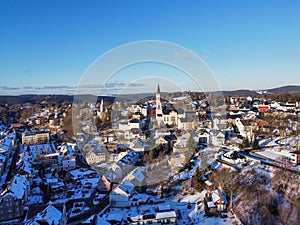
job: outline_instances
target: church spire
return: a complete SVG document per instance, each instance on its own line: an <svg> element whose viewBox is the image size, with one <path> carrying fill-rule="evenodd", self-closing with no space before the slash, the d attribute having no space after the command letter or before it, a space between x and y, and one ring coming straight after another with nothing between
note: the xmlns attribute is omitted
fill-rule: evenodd
<svg viewBox="0 0 300 225"><path fill-rule="evenodd" d="M160 94L160 87L158 82L157 93L158 94Z"/></svg>

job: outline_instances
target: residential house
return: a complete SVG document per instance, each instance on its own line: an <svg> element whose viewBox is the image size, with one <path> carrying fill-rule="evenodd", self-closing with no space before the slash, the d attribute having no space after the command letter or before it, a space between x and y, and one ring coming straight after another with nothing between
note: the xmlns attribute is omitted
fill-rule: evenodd
<svg viewBox="0 0 300 225"><path fill-rule="evenodd" d="M125 131L124 133L125 139L129 140L137 138L144 139L145 141L146 137L145 134L143 134L142 130L138 128L132 128L130 129Z"/></svg>
<svg viewBox="0 0 300 225"><path fill-rule="evenodd" d="M141 129L142 125L142 124L141 120L134 118L136 119L132 119L128 121L128 123L129 129L136 128Z"/></svg>
<svg viewBox="0 0 300 225"><path fill-rule="evenodd" d="M132 149L139 153L140 157L141 156L150 151L151 147L152 146L148 144L144 139L138 138L136 139L132 142L131 143L130 145Z"/></svg>
<svg viewBox="0 0 300 225"><path fill-rule="evenodd" d="M49 204L43 211L39 213L31 219L27 220L24 221L24 225L39 225L37 224L44 225L66 225L67 223L67 217L65 204L63 207L62 213L58 208L59 207L52 204Z"/></svg>
<svg viewBox="0 0 300 225"><path fill-rule="evenodd" d="M90 152L87 152L85 156L86 158L86 162L90 165L102 162L105 162L107 159L107 154L102 152L98 152L96 153L92 151L88 151Z"/></svg>
<svg viewBox="0 0 300 225"><path fill-rule="evenodd" d="M222 211L226 210L226 202L222 199L220 197L219 191L217 190L213 190L215 191L208 191L205 196L205 213L208 215L215 215Z"/></svg>
<svg viewBox="0 0 300 225"><path fill-rule="evenodd" d="M246 162L246 161L245 157L241 155L236 151L231 151L224 153L221 157L221 159L232 164L242 164Z"/></svg>
<svg viewBox="0 0 300 225"><path fill-rule="evenodd" d="M199 141L198 140L199 144L204 145L209 145L211 142L211 138L208 130L204 129L203 129L198 133Z"/></svg>
<svg viewBox="0 0 300 225"><path fill-rule="evenodd" d="M179 118L178 121L178 129L183 130L191 130L195 129L197 122L196 118L191 118L192 117L188 118Z"/></svg>
<svg viewBox="0 0 300 225"><path fill-rule="evenodd" d="M118 129L122 131L124 131L129 130L129 126L128 121L124 120L120 120L119 122L118 120Z"/></svg>
<svg viewBox="0 0 300 225"><path fill-rule="evenodd" d="M291 162L296 165L300 165L300 150L295 151L291 152L290 151Z"/></svg>
<svg viewBox="0 0 300 225"><path fill-rule="evenodd" d="M220 131L213 132L213 135L211 137L211 143L216 146L218 146L224 144L225 140L225 135L224 133Z"/></svg>
<svg viewBox="0 0 300 225"><path fill-rule="evenodd" d="M14 139L8 138L3 138L5 139L1 140L0 145L0 153L5 155L7 159L11 158L12 153L12 149L14 145Z"/></svg>
<svg viewBox="0 0 300 225"><path fill-rule="evenodd" d="M11 184L9 184L7 189L3 191L0 195L0 221L9 220L15 219L23 217L25 212L24 209L25 206L27 201L27 197L30 192L30 186L29 182L25 176L21 175L16 175L13 180Z"/></svg>
<svg viewBox="0 0 300 225"><path fill-rule="evenodd" d="M116 163L120 168L122 172L122 176L124 177L126 175L131 171L138 161L139 157L139 156L138 152L137 152L133 150L130 151Z"/></svg>
<svg viewBox="0 0 300 225"><path fill-rule="evenodd" d="M93 170L88 169L84 168L80 168L82 169L75 169L69 170L67 174L65 179L71 179L69 180L73 183L75 183L79 180L91 178L97 178L99 177L98 173L97 173Z"/></svg>
<svg viewBox="0 0 300 225"><path fill-rule="evenodd" d="M177 111L173 110L163 110L163 120L164 124L171 126L173 125L177 126L178 122L178 120Z"/></svg>
<svg viewBox="0 0 300 225"><path fill-rule="evenodd" d="M114 207L130 207L129 206L147 202L147 199L143 198L137 198L135 194L134 196L135 191L142 192L144 192L146 188L146 183L144 171L144 167L137 167L126 176L120 184L120 185L113 189L111 193L109 194L110 202L111 206Z"/></svg>
<svg viewBox="0 0 300 225"><path fill-rule="evenodd" d="M177 218L176 212L173 210L170 211L160 212L141 214L142 215L132 216L127 218L128 223L133 225L144 224L176 224Z"/></svg>
<svg viewBox="0 0 300 225"><path fill-rule="evenodd" d="M93 164L107 161L108 153L107 149L102 145L98 144L98 141L96 140L91 140L90 143L84 146L84 151L86 152L85 157L88 164Z"/></svg>
<svg viewBox="0 0 300 225"><path fill-rule="evenodd" d="M106 193L110 192L112 187L112 183L108 180L107 179L103 174L102 176L99 180L97 184L97 188L100 193Z"/></svg>
<svg viewBox="0 0 300 225"><path fill-rule="evenodd" d="M131 204L129 199L133 196L135 190L135 186L129 181L128 180L124 180L121 184L110 192L109 196L110 206L113 207L121 208L126 207L130 207Z"/></svg>
<svg viewBox="0 0 300 225"><path fill-rule="evenodd" d="M137 167L127 175L125 179L129 180L135 187L135 190L139 192L145 192L146 188L145 172L145 168L143 167Z"/></svg>

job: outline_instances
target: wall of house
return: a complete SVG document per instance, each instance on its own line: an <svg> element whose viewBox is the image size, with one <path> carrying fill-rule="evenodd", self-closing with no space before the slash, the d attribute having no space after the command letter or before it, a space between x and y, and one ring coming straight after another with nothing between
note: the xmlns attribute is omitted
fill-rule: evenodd
<svg viewBox="0 0 300 225"><path fill-rule="evenodd" d="M126 196L121 195L113 191L112 191L109 196L110 204L113 207L121 208L125 207L129 207L130 206L130 202L128 197Z"/></svg>
<svg viewBox="0 0 300 225"><path fill-rule="evenodd" d="M6 195L2 197L0 197L0 221L10 220L24 216L24 205L22 204L23 200L15 200L13 195Z"/></svg>

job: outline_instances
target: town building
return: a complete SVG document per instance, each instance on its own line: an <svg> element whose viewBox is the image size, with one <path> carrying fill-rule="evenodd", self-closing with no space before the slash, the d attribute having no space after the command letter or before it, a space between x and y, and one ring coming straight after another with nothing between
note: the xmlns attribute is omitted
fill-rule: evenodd
<svg viewBox="0 0 300 225"><path fill-rule="evenodd" d="M16 175L13 180L8 186L1 194L0 192L0 221L10 220L14 219L18 219L24 216L25 211L24 207L26 206L27 198L30 192L30 187L29 182L25 176L20 175Z"/></svg>
<svg viewBox="0 0 300 225"><path fill-rule="evenodd" d="M35 144L45 143L49 142L50 138L50 136L49 132L32 132L26 131L22 133L22 144L30 145Z"/></svg>

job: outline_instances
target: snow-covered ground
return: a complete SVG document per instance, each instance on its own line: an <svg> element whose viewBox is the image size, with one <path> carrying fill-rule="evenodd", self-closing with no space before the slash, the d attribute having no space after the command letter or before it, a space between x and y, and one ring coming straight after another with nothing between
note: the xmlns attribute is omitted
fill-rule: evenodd
<svg viewBox="0 0 300 225"><path fill-rule="evenodd" d="M288 153L286 152L281 152L271 151L265 150L267 151L258 152L254 152L258 155L261 155L262 156L270 159L275 161L279 161L283 158L281 157L288 157Z"/></svg>
<svg viewBox="0 0 300 225"><path fill-rule="evenodd" d="M259 146L262 147L269 147L278 146L278 141L282 139L281 137L275 137L277 138L272 138L264 139L259 141Z"/></svg>
<svg viewBox="0 0 300 225"><path fill-rule="evenodd" d="M161 207L164 206L169 208L175 211L177 216L177 225L200 224L204 224L209 225L214 224L223 225L238 224L242 224L233 214L228 214L228 218L213 217L209 217L205 216L203 203L199 203L204 199L206 191L201 192L197 192L193 195L189 194L182 196L178 194L171 197L162 199L158 197L153 196L149 196L153 202L164 201L158 204L151 204L136 206L131 207L130 209L120 208L111 208L109 212L105 214L102 218L108 220L110 214L118 215L122 215L123 220L126 220L127 217L132 217L140 215L144 212L145 213L155 213L155 209L159 206ZM188 209L188 204L190 204L192 208Z"/></svg>
<svg viewBox="0 0 300 225"><path fill-rule="evenodd" d="M280 146L278 145L282 145L284 149L285 148L290 148L290 150L295 150L295 148L297 145L300 146L300 136L293 135L289 137L279 137L264 139L259 141L259 146L262 147L268 147L275 148Z"/></svg>

